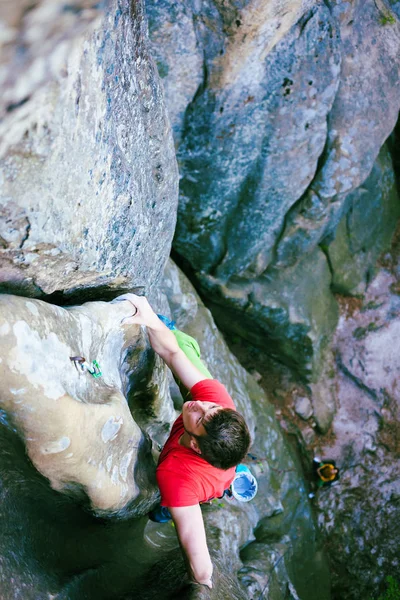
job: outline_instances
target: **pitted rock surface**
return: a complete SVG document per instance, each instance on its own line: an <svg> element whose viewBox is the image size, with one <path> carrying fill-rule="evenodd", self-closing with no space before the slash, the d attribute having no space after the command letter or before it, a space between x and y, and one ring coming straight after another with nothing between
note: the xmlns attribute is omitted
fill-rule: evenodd
<svg viewBox="0 0 400 600"><path fill-rule="evenodd" d="M334 241L326 244L327 254L333 274L332 285L335 292L351 295L363 294L376 271L376 262L383 251L390 247L391 240L396 227L400 211L400 204L391 157L385 144L382 148L369 176L363 184L353 192L348 195L345 202L349 208L336 229Z"/></svg>
<svg viewBox="0 0 400 600"><path fill-rule="evenodd" d="M337 36L327 7L319 6L308 11L270 51L265 47L261 61L259 45L254 45L252 58L259 66L250 76L246 62L236 69L234 82L224 82L224 73L218 73L219 61L212 62L209 83L188 107L185 122L184 139L178 150L182 179L180 185L180 204L174 246L188 260L196 271L212 271L222 283L237 275L250 280L263 272L271 261L271 251L282 228L285 214L299 196L299 189L305 190L311 181L326 139L326 118L335 97L340 61ZM297 177L292 177L294 162L302 166ZM237 55L246 43L237 38Z"/></svg>
<svg viewBox="0 0 400 600"><path fill-rule="evenodd" d="M288 216L285 230L277 250L278 264L282 266L296 262L299 257L310 250L334 229L345 210L344 204L347 194L362 184L368 176L383 144L395 126L400 106L399 83L400 61L399 57L400 27L398 16L394 10L385 3L372 0L361 0L351 3L333 0L330 5L333 18L338 22L340 29L342 63L339 88L329 117L327 142L318 171L307 193Z"/></svg>
<svg viewBox="0 0 400 600"><path fill-rule="evenodd" d="M23 0L0 5L1 156L0 253L0 289L20 295L0 325L2 402L8 411L0 410L1 590L8 600L104 600L112 598L252 598L329 600L329 577L303 482L264 394L232 357L193 289L172 266L165 283L172 315L200 340L209 369L225 382L249 421L254 437L253 457L248 457L261 485L257 500L247 507L223 501L203 509L216 572L213 592L188 582L181 553L169 529L168 544L150 548L149 521L131 516L145 515L157 500L154 463L174 417L165 366L138 331L134 343L108 319L123 308L98 302L66 310L49 304L111 298L124 289L145 291L163 314L169 308L157 285L169 253L177 213L177 166L164 99L168 102L182 178L176 245L222 326L288 364L312 385L297 386L313 405L297 422L303 446L337 460L342 471L339 485L317 494L318 521L331 559L335 595L353 600L379 592L385 574L398 576L398 387L396 382L399 303L398 262L374 279L376 258L388 246L399 212L391 160L383 144L395 125L399 107L399 6L393 1L302 0L229 2L146 2L152 41L148 42L143 3L114 0L102 4L84 0L27 2ZM103 381L77 372L67 356L79 340L90 359L102 348ZM100 519L78 504L76 495L85 486ZM348 301L349 313L331 291L366 296ZM398 167L394 135L388 145ZM183 401L171 383L176 408ZM331 338L339 321L339 331L332 347ZM26 296L47 299L46 305Z"/></svg>

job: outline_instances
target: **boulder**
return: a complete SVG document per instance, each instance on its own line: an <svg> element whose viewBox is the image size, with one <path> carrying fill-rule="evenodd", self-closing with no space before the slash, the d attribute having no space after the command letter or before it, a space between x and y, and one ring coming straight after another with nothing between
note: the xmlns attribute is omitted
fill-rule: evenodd
<svg viewBox="0 0 400 600"><path fill-rule="evenodd" d="M114 519L105 521L95 517L77 503L76 499L52 489L45 478L35 469L26 454L24 444L3 411L0 410L0 498L2 509L0 516L0 549L1 556L0 583L1 595L8 600L47 600L52 597L62 600L109 600L132 589L138 574L136 558L140 550L137 541L143 536L144 518L120 522Z"/></svg>
<svg viewBox="0 0 400 600"><path fill-rule="evenodd" d="M132 361L130 367L121 365L125 358L134 356L144 344L140 328L136 326L122 329L121 321L132 313L132 306L126 301L110 305L100 302L64 309L41 301L14 296L0 295L1 374L2 388L1 405L24 440L28 456L37 469L48 479L53 489L82 497L82 492L88 497L92 510L98 513L117 513L129 505L131 515L146 514L157 490L151 482L155 467L142 480L142 491L133 474L142 468L138 461L148 443L133 418L127 401L122 392L124 388L130 391L132 411L139 404L137 398L154 384L144 378L138 361ZM163 411L157 411L154 403L149 402L149 408L166 422L174 420L175 413L168 395L163 395ZM102 373L90 373L96 360ZM159 378L165 378L165 367L161 366ZM83 370L81 360L86 360L87 368ZM131 384L138 379L142 381L140 386ZM131 375L131 382L121 380Z"/></svg>
<svg viewBox="0 0 400 600"><path fill-rule="evenodd" d="M312 416L313 412L312 406L310 400L305 396L303 397L297 397L295 404L295 413L299 416L304 420L308 420Z"/></svg>

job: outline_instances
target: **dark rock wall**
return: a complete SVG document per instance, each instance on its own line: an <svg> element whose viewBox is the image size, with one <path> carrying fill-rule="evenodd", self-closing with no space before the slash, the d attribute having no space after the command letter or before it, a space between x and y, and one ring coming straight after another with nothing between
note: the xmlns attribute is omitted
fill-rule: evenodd
<svg viewBox="0 0 400 600"><path fill-rule="evenodd" d="M337 325L337 308L331 292L348 271L357 270L361 259L353 251L341 270L336 260L333 278L327 263L325 277L311 271L307 277L314 299L297 291L297 279L304 279L304 262L323 261L317 256L335 236L339 222L350 209L351 197L369 176L383 144L394 127L399 109L399 22L394 7L370 0L353 2L295 2L282 5L271 3L263 10L255 0L239 8L230 4L208 3L200 10L195 2L168 13L168 3L147 3L153 47L167 91L167 99L173 121L181 175L179 211L174 247L194 275L205 296L221 308L214 308L219 325L226 329L234 319L242 336L263 348L266 339L280 359L297 368L303 376L317 381L324 349ZM382 216L376 234L387 248L398 215L395 201L389 220ZM363 275L351 290L364 287L377 255L365 245ZM386 196L387 178L383 176L374 183L377 195ZM173 41L179 32L181 40L189 40L184 52ZM257 339L253 334L255 321L264 333ZM191 65L190 74L177 68L181 64ZM250 14L260 16L249 25ZM184 110L183 86L188 100ZM228 311L229 321L222 317Z"/></svg>
<svg viewBox="0 0 400 600"><path fill-rule="evenodd" d="M353 3L334 1L284 4L247 2L238 7L232 3L185 4L147 3L150 33L171 116L181 176L178 220L174 243L175 254L203 295L220 328L236 341L240 338L288 365L310 384L300 397L297 388L286 422L310 461L314 453L336 458L344 471L339 485L318 498L319 520L331 559L335 598L357 598L377 590L385 575L397 573L398 564L393 555L393 536L386 534L396 510L396 422L398 395L392 384L392 359L374 339L380 336L393 346L397 319L398 261L385 254L383 266L392 270L390 299L378 259L388 249L397 226L400 206L394 169L398 169L398 129L392 134L399 112L399 13L396 2L357 1ZM268 549L250 546L242 554L266 574ZM299 430L289 422L296 406L301 412L300 399L308 402ZM332 336L339 325L339 332L354 327L339 349ZM373 505L383 507L375 526ZM367 313L388 306L383 315ZM356 297L347 306L342 294ZM340 358L345 346L348 365ZM372 340L355 348L356 340ZM387 400L375 397L379 388Z"/></svg>

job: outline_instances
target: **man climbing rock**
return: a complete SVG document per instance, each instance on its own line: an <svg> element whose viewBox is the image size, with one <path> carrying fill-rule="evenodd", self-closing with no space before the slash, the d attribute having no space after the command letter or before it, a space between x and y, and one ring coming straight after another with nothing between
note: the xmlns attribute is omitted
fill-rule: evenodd
<svg viewBox="0 0 400 600"><path fill-rule="evenodd" d="M182 413L174 423L169 437L160 455L156 474L161 496L160 521L172 517L187 564L189 574L195 582L212 587L212 576L213 568L208 549L200 504L216 497L221 497L235 479L235 468L246 455L250 444L250 435L243 417L235 410L235 406L225 387L212 377L200 359L200 352L197 341L176 329L168 319L157 317L146 298L128 294L119 299L129 300L134 306L134 315L124 323L146 325L153 350L166 362L184 388L190 391L190 401L186 392Z"/></svg>

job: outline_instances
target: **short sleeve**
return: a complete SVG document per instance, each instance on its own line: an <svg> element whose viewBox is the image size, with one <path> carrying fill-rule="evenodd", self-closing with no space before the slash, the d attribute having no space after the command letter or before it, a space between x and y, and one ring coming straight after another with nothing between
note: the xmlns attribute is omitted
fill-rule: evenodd
<svg viewBox="0 0 400 600"><path fill-rule="evenodd" d="M157 481L161 495L161 505L169 507L178 507L191 506L199 503L199 497L197 491L193 486L193 482L189 482L185 477L180 474L170 470L158 468L156 473Z"/></svg>
<svg viewBox="0 0 400 600"><path fill-rule="evenodd" d="M200 381L193 386L190 391L193 400L199 400L218 404L226 408L230 408L236 410L234 403L226 388L218 380L212 379L207 379Z"/></svg>

